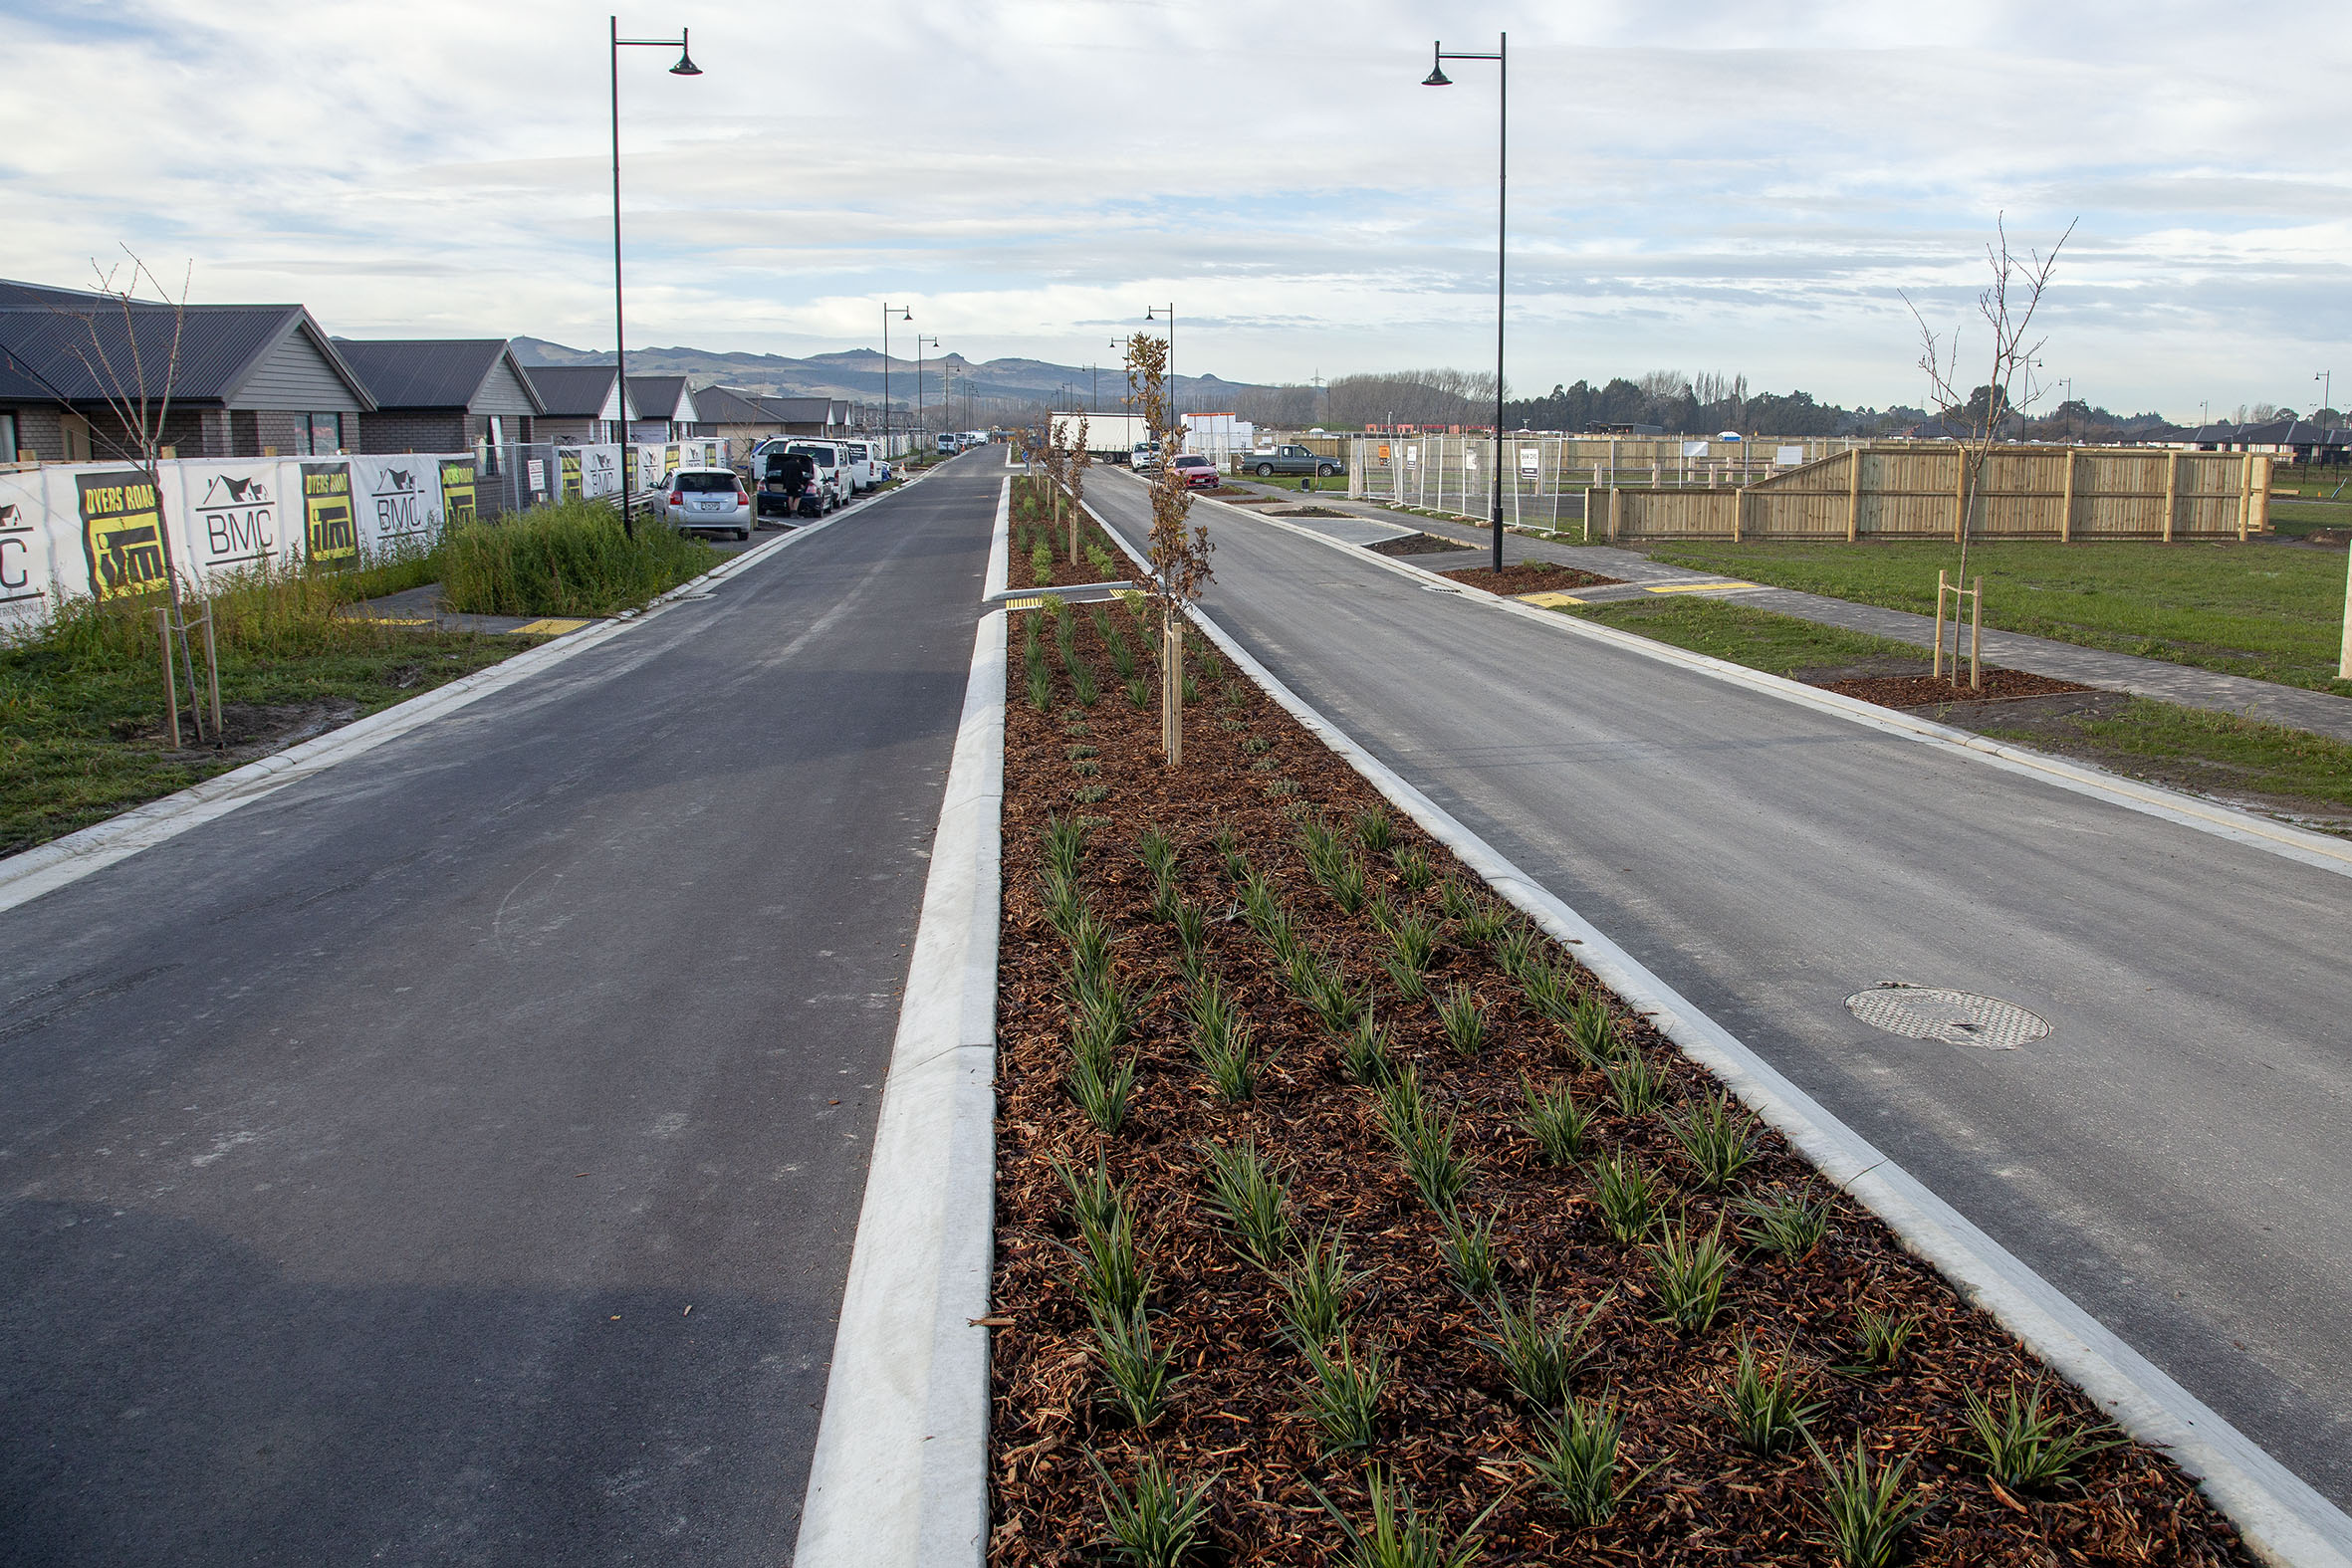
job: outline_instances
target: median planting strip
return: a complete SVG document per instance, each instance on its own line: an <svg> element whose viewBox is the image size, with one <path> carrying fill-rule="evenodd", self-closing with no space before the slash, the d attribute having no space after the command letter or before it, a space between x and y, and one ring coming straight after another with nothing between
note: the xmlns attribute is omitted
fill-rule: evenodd
<svg viewBox="0 0 2352 1568"><path fill-rule="evenodd" d="M1451 1536L1479 1533L1489 1560L1813 1561L1881 1525L1914 1561L2242 1561L2233 1534L2170 1461L2105 1430L2097 1413L1607 988L1222 656L1200 650L1183 770L1160 766L1148 627L1108 605L1019 612L1008 662L1002 934L992 1557L1003 1564L1078 1561L1163 1484L1176 1500L1201 1488L1202 1561L1330 1562L1390 1504Z"/></svg>

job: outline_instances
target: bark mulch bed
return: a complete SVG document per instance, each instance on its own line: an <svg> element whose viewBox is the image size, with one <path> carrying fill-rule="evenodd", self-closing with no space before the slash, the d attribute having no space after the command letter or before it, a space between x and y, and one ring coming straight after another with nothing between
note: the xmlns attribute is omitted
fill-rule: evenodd
<svg viewBox="0 0 2352 1568"><path fill-rule="evenodd" d="M1068 521L1056 524L1026 488L1030 481L1016 477L1009 526L1007 585L1010 589L1127 579L1129 560L1090 515L1079 514L1078 560L1068 560ZM1044 577L1037 572L1035 549L1043 543L1050 557Z"/></svg>
<svg viewBox="0 0 2352 1568"><path fill-rule="evenodd" d="M1982 687L1970 688L1964 668L1958 683L1928 675L1867 677L1823 683L1825 690L1891 708L1904 709L1946 705L1958 702L1982 702L2090 692L2095 688L2059 679L2005 668L1982 667Z"/></svg>
<svg viewBox="0 0 2352 1568"><path fill-rule="evenodd" d="M1489 568L1470 568L1447 570L1442 574L1454 580L1500 594L1511 595L1547 591L1566 591L1582 587L1617 585L1622 580L1552 562L1522 561L1509 564L1499 573Z"/></svg>
<svg viewBox="0 0 2352 1568"><path fill-rule="evenodd" d="M1370 1459L1451 1534L1484 1513L1482 1563L1824 1563L1823 1474L1802 1441L1760 1457L1737 1443L1721 1394L1748 1343L1764 1370L1786 1369L1825 1452L1910 1462L1901 1489L1924 1508L1900 1543L1912 1564L2246 1563L2232 1531L2164 1457L2129 1444L2098 1450L2053 1487L2001 1487L1970 1452L1967 1399L2035 1389L2067 1433L2100 1431L2095 1412L1780 1142L1734 1115L1754 1160L1718 1188L1707 1185L1673 1129L1714 1103L1715 1084L1374 792L1254 686L1187 639L1192 682L1181 771L1159 759L1157 692L1125 689L1104 625L1145 681L1156 666L1143 628L1118 605L1015 617L1008 697L998 1086L1000 1097L990 1477L995 1565L1106 1561L1103 1469L1126 1492L1148 1461L1207 1491L1202 1563L1299 1566L1349 1560L1342 1529L1315 1493L1365 1529ZM1485 1338L1531 1302L1543 1317L1591 1318L1571 1392L1621 1412L1620 1502L1605 1522L1576 1523L1528 1462L1549 1425L1509 1383ZM1141 1431L1112 1395L1081 1269L1072 1196L1098 1165L1119 1197L1094 1217L1111 1255L1126 1222L1146 1280L1142 1323L1175 1382ZM1364 1447L1334 1447L1303 1405L1308 1353L1286 1326L1285 1285L1314 1240L1344 1246L1346 1338L1359 1369L1374 1352L1388 1376ZM1384 1129L1382 1090L1407 1067L1476 1173L1455 1207L1457 1234L1490 1224L1499 1293L1457 1286L1446 1252L1448 1220L1416 1191ZM1255 1149L1284 1181L1290 1239L1261 1267L1213 1204L1204 1149ZM1222 1098L1194 1054L1188 1005L1211 978L1251 1031L1258 1078L1249 1098ZM1649 1243L1718 1236L1729 1254L1717 1313L1671 1325ZM1416 989L1482 1007L1486 1039L1466 1054L1451 1048L1431 1000L1407 999L1378 918L1428 923L1439 942ZM1114 1132L1079 1108L1075 996L1132 1015L1096 1034L1105 1079L1135 1074ZM1591 1116L1580 1155L1557 1166L1520 1125L1526 1087L1568 1093ZM1661 1196L1630 1243L1603 1222L1596 1171L1619 1158L1645 1171ZM1386 1067L1348 1056L1301 996L1306 987L1340 1017L1363 1003L1385 1031ZM1775 1252L1744 1201L1811 1204L1825 1227L1810 1248ZM1912 1325L1890 1363L1870 1366L1862 1340L1871 1322ZM1047 871L1057 822L1075 873L1058 896ZM1590 1031L1583 1053L1555 1017L1582 1005ZM1632 1112L1644 1071L1661 1085L1653 1107ZM1108 1306L1099 1321L1136 1332L1127 1307ZM1278 940L1304 956L1289 970L1274 957ZM1334 834L1310 863L1310 832Z"/></svg>
<svg viewBox="0 0 2352 1568"><path fill-rule="evenodd" d="M1416 533L1362 547L1370 552L1390 557L1401 557L1470 551L1479 548L1453 540L1424 533Z"/></svg>

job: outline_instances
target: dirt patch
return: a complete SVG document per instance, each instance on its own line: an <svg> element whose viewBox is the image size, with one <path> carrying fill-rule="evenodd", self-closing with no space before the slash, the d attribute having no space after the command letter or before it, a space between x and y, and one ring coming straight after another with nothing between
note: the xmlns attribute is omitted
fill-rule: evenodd
<svg viewBox="0 0 2352 1568"><path fill-rule="evenodd" d="M1369 1457L1453 1532L1484 1513L1485 1563L1790 1564L1823 1562L1820 1474L1801 1443L1760 1457L1737 1443L1722 1398L1745 1343L1795 1379L1823 1447L1910 1461L1904 1486L1925 1510L1903 1541L1910 1563L2246 1563L2234 1535L2164 1456L2133 1446L2105 1449L2081 1463L2079 1486L2025 1494L1996 1485L1967 1451L1966 1396L2037 1387L2068 1430L2093 1430L2097 1414L1770 1133L1747 1125L1755 1160L1723 1185L1709 1186L1671 1128L1713 1101L1714 1084L1554 945L1494 904L1479 882L1259 691L1227 670L1196 659L1182 771L1161 764L1156 692L1126 693L1106 623L1143 679L1154 666L1140 626L1110 608L1069 615L1066 653L1037 612L1015 619L1007 719L990 1473L993 1565L1081 1565L1099 1561L1105 1508L1095 1460L1124 1488L1148 1456L1208 1490L1205 1564L1311 1565L1342 1560L1342 1534L1315 1491L1365 1528ZM1500 1301L1588 1323L1571 1392L1618 1402L1623 1499L1604 1523L1575 1524L1538 1482L1527 1457L1547 1428L1490 1351ZM1104 1354L1081 1284L1068 1173L1099 1162L1131 1227L1151 1344L1176 1380L1140 1432L1109 1395ZM1310 1362L1283 1306L1300 1247L1316 1237L1345 1248L1340 1305L1357 1362L1375 1350L1385 1371L1364 1448L1332 1448L1302 1401ZM1386 1137L1380 1090L1407 1069L1474 1172L1451 1211L1457 1226L1489 1226L1500 1293L1457 1285L1444 1208L1422 1197ZM1130 1015L1107 1059L1134 1073L1123 1120L1107 1132L1077 1104L1072 929L1080 905L1107 939L1096 960ZM1279 1172L1292 1239L1261 1266L1210 1203L1206 1152L1247 1143ZM1187 1008L1210 977L1250 1030L1258 1077L1247 1098L1217 1094L1193 1052ZM1676 1327L1668 1319L1650 1240L1719 1235L1730 1251L1719 1312ZM1592 1116L1578 1158L1555 1166L1520 1124L1528 1088L1566 1092ZM1621 1239L1599 1210L1598 1163L1631 1160L1659 1186L1658 1217ZM1349 1072L1342 1038L1319 1022L1301 974L1383 1027L1387 1067ZM1740 1199L1818 1205L1824 1234L1788 1256L1760 1243ZM1380 962L1406 919L1435 933L1423 978L1409 987ZM1916 1325L1891 1366L1865 1370L1858 1344L1869 1313ZM1046 836L1052 819L1077 824L1070 903L1054 904ZM1474 1000L1486 1037L1467 1052L1448 1044L1431 997ZM1573 1003L1599 1009L1601 1071L1553 1018ZM1168 835L1165 889L1142 859L1146 829ZM1628 1109L1635 1072L1662 1084L1654 1107ZM1337 834L1318 860L1310 834Z"/></svg>
<svg viewBox="0 0 2352 1568"><path fill-rule="evenodd" d="M240 763L256 760L346 725L359 716L358 704L347 699L332 699L314 703L276 705L222 704L222 745L199 739L194 715L184 711L179 716L181 746L213 760ZM164 716L158 713L149 721L116 728L118 739L166 751L169 744ZM403 690L421 683L423 672L412 666L400 666L386 672L388 684Z"/></svg>
<svg viewBox="0 0 2352 1568"><path fill-rule="evenodd" d="M1425 533L1416 533L1362 547L1370 552L1388 557L1406 557L1472 551L1477 547Z"/></svg>
<svg viewBox="0 0 2352 1568"><path fill-rule="evenodd" d="M1622 580L1552 562L1523 561L1509 564L1499 573L1490 568L1468 568L1448 570L1442 573L1453 580L1499 594L1512 595L1618 584Z"/></svg>
<svg viewBox="0 0 2352 1568"><path fill-rule="evenodd" d="M1986 667L1981 669L1981 685L1972 688L1964 675L1958 684L1929 674L1883 675L1821 683L1826 690L1891 708L1915 709L1927 706L1978 705L2008 700L2090 692L2096 689L2081 684L2011 669Z"/></svg>

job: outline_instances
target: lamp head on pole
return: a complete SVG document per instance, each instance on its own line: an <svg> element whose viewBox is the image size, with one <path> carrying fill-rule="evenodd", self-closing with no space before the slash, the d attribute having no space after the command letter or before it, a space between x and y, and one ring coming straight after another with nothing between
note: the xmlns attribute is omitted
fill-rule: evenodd
<svg viewBox="0 0 2352 1568"><path fill-rule="evenodd" d="M1442 41L1433 42L1433 65L1431 73L1423 81L1421 85L1429 87L1440 87L1453 85L1451 80L1442 70Z"/></svg>
<svg viewBox="0 0 2352 1568"><path fill-rule="evenodd" d="M680 42L681 54L678 64L671 68L670 74L690 77L702 75L701 69L692 62L689 48L690 30L682 29Z"/></svg>

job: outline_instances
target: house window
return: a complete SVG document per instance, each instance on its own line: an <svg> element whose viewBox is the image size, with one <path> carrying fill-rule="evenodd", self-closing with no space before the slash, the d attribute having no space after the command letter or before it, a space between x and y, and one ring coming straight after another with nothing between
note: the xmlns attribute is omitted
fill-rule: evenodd
<svg viewBox="0 0 2352 1568"><path fill-rule="evenodd" d="M69 412L60 416L61 441L64 461L78 463L92 462L91 430L88 421L81 415Z"/></svg>
<svg viewBox="0 0 2352 1568"><path fill-rule="evenodd" d="M343 448L342 414L338 413L311 413L306 415L298 441L298 450L307 455L325 456L338 454Z"/></svg>
<svg viewBox="0 0 2352 1568"><path fill-rule="evenodd" d="M491 415L486 419L487 441L494 447L505 445L506 437L503 416Z"/></svg>

